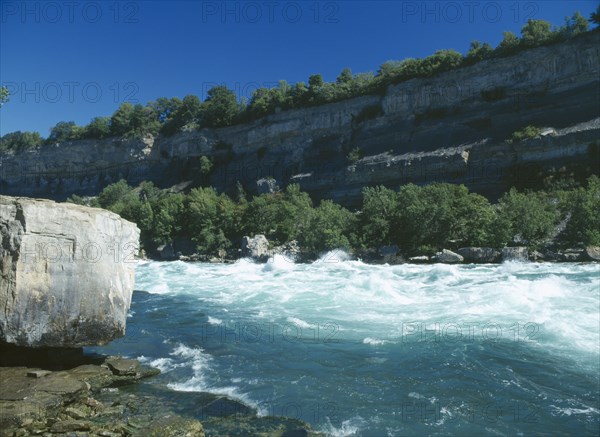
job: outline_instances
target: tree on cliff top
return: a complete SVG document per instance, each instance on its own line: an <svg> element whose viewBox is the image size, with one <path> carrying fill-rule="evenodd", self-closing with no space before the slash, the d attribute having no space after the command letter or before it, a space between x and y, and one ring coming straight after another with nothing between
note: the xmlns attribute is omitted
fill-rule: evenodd
<svg viewBox="0 0 600 437"><path fill-rule="evenodd" d="M93 139L101 139L106 137L110 135L110 117L94 117L90 122L84 129L83 136L84 138Z"/></svg>
<svg viewBox="0 0 600 437"><path fill-rule="evenodd" d="M79 127L72 121L67 122L59 122L52 128L49 136L46 141L49 144L53 144L60 143L66 141L71 141L81 139L83 132L83 128Z"/></svg>
<svg viewBox="0 0 600 437"><path fill-rule="evenodd" d="M23 151L35 149L43 143L43 139L38 132L27 132L15 131L7 134L0 138L0 152L9 151L18 153Z"/></svg>
<svg viewBox="0 0 600 437"><path fill-rule="evenodd" d="M130 137L141 137L148 134L157 134L160 125L155 111L151 106L133 105L128 102L124 102L115 112L111 118L110 123L110 135Z"/></svg>
<svg viewBox="0 0 600 437"><path fill-rule="evenodd" d="M542 20L537 20L529 19L526 25L523 26L521 30L523 45L531 47L541 45L551 40L553 35L551 28L551 24L549 22Z"/></svg>
<svg viewBox="0 0 600 437"><path fill-rule="evenodd" d="M239 107L235 93L224 86L216 86L207 91L207 97L202 108L202 120L207 126L214 127L220 127L230 125L239 113L240 107Z"/></svg>
<svg viewBox="0 0 600 437"><path fill-rule="evenodd" d="M7 88L3 86L4 87L0 87L0 107L9 100L9 92Z"/></svg>
<svg viewBox="0 0 600 437"><path fill-rule="evenodd" d="M600 4L599 4L596 10L597 11L592 12L590 16L590 21L597 25L600 25Z"/></svg>

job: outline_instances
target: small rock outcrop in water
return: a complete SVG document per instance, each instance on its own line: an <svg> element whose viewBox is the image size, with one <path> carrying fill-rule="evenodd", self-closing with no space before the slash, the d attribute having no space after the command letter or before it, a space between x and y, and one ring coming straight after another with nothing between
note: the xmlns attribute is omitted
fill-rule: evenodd
<svg viewBox="0 0 600 437"><path fill-rule="evenodd" d="M509 261L515 261L524 262L528 261L529 256L527 247L506 247L502 249L501 256L502 262Z"/></svg>
<svg viewBox="0 0 600 437"><path fill-rule="evenodd" d="M457 253L463 257L465 262L470 263L495 263L499 261L501 254L499 250L493 248L487 247L465 247L457 250Z"/></svg>
<svg viewBox="0 0 600 437"><path fill-rule="evenodd" d="M600 261L600 247L598 246L590 246L586 247L585 252L587 256L590 260L599 261Z"/></svg>
<svg viewBox="0 0 600 437"><path fill-rule="evenodd" d="M262 234L258 234L251 238L245 235L242 239L242 256L250 257L257 260L266 260L269 255L269 250L268 241L266 237Z"/></svg>
<svg viewBox="0 0 600 437"><path fill-rule="evenodd" d="M463 262L464 258L460 255L447 249L443 249L442 252L435 253L434 262L446 263L450 264Z"/></svg>
<svg viewBox="0 0 600 437"><path fill-rule="evenodd" d="M61 204L45 200L0 196L0 340L21 346L38 347L75 347L103 344L124 335L127 313L130 305L134 282L135 256L139 249L139 229L133 224L108 211L70 204Z"/></svg>

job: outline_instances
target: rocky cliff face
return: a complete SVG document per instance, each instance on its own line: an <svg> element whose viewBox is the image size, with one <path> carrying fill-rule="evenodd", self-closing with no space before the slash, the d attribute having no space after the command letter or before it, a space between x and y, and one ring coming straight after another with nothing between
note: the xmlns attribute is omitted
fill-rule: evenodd
<svg viewBox="0 0 600 437"><path fill-rule="evenodd" d="M103 210L68 204L58 204L51 201L0 196L0 340L22 346L43 347L78 347L105 343L115 338L123 336L134 283L134 256L138 250L139 231L136 225L122 219L117 215Z"/></svg>
<svg viewBox="0 0 600 437"><path fill-rule="evenodd" d="M364 96L322 106L279 112L252 123L223 128L180 133L170 138L161 137L127 141L116 139L73 142L19 155L0 155L0 193L63 198L73 193L94 194L107 184L125 177L132 185L146 179L163 186L190 180L194 184L210 184L223 191L233 191L239 180L250 192L256 192L256 181L271 176L281 185L296 181L317 198L332 198L348 205L359 201L362 185L381 184L396 188L400 183L442 181L464 183L470 188L493 197L522 178L524 165L529 169L528 177L542 177L544 172L565 167L564 171L597 172L600 86L600 32L594 31L564 43L528 50L511 57L490 60L425 79L414 79L388 88L384 95ZM533 141L510 145L503 141L528 124L555 127L558 132ZM216 164L211 176L199 175L199 156L211 156ZM352 165L345 156L357 146L365 158Z"/></svg>

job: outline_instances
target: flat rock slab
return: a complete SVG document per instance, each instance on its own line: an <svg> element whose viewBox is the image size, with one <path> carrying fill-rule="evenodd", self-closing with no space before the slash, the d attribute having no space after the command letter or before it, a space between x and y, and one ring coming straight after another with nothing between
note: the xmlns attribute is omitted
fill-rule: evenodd
<svg viewBox="0 0 600 437"><path fill-rule="evenodd" d="M27 372L27 375L28 377L39 378L46 376L51 373L51 371L45 370L31 370Z"/></svg>
<svg viewBox="0 0 600 437"><path fill-rule="evenodd" d="M82 381L73 376L70 372L64 371L53 372L45 377L38 380L35 387L36 391L44 391L50 393L54 393L62 395L73 395L84 390L88 390L86 384Z"/></svg>
<svg viewBox="0 0 600 437"><path fill-rule="evenodd" d="M136 360L119 358L111 358L105 361L110 369L115 375L124 376L133 376L139 374L141 369L140 363Z"/></svg>
<svg viewBox="0 0 600 437"><path fill-rule="evenodd" d="M143 428L140 432L140 434L148 437L204 437L205 435L202 424L198 420L176 416L166 416L154 420L149 423L147 427Z"/></svg>

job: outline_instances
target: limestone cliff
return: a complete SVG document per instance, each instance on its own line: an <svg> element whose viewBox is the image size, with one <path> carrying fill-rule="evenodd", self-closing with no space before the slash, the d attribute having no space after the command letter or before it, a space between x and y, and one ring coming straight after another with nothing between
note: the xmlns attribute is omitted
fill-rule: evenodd
<svg viewBox="0 0 600 437"><path fill-rule="evenodd" d="M132 185L147 179L164 186L186 181L196 184L210 184L221 190L233 192L239 180L249 192L256 192L256 180L271 176L281 185L296 181L316 198L332 198L345 204L355 204L360 198L360 190L364 185L382 184L392 187L408 182L446 181L464 183L470 188L493 197L513 185L521 186L534 185L549 171L560 169L583 176L597 171L599 151L600 51L600 31L594 31L562 43L528 50L510 57L489 60L424 79L414 79L389 87L383 95L364 96L326 105L278 112L254 122L225 128L183 132L168 138L161 137L132 140L113 139L71 142L17 155L0 155L0 193L6 194L63 198L71 194L95 194L107 184L125 177ZM541 138L513 145L503 141L515 131L529 124L556 128ZM211 156L216 164L211 176L199 175L199 156ZM357 146L365 158L351 164L345 156Z"/></svg>
<svg viewBox="0 0 600 437"><path fill-rule="evenodd" d="M73 347L101 344L124 335L127 314L130 304L134 281L134 256L138 250L139 231L136 225L122 219L117 215L104 210L42 200L0 196L0 340L22 346Z"/></svg>

